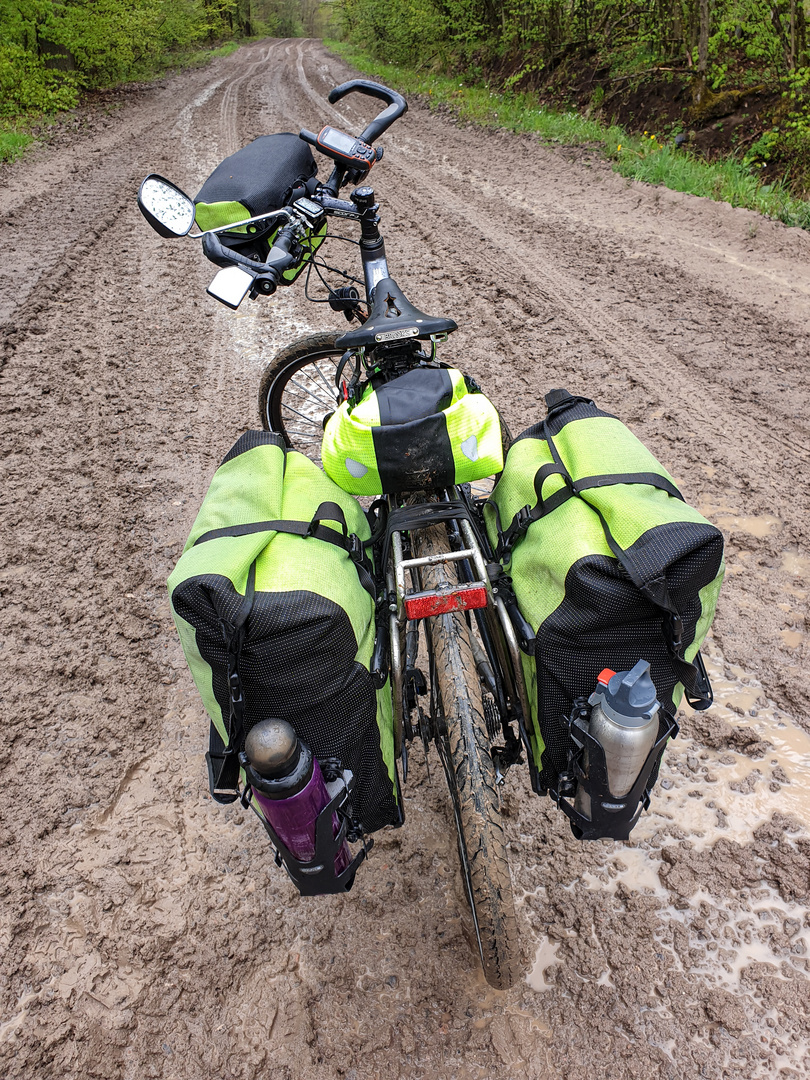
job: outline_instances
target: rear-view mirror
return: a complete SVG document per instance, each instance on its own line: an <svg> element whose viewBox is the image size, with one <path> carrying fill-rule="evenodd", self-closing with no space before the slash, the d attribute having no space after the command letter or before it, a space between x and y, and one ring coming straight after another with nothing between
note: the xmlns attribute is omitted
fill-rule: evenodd
<svg viewBox="0 0 810 1080"><path fill-rule="evenodd" d="M193 201L175 185L156 174L149 174L141 184L138 195L138 205L145 218L158 234L164 237L181 237L187 235L194 224L195 210Z"/></svg>

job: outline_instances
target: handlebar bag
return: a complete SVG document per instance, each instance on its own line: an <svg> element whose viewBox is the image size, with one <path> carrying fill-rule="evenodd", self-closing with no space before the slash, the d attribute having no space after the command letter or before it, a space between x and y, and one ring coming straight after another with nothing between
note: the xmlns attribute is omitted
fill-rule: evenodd
<svg viewBox="0 0 810 1080"><path fill-rule="evenodd" d="M290 204L291 200L306 194L306 182L316 175L317 167L309 146L291 132L261 136L221 162L205 181L195 200L195 220L201 230L219 228L244 219L277 210ZM244 226L233 231L244 235L248 230Z"/></svg>
<svg viewBox="0 0 810 1080"><path fill-rule="evenodd" d="M692 708L708 708L713 696L699 650L713 619L724 572L723 534L684 501L672 478L644 445L615 417L598 409L592 401L558 389L547 396L547 419L523 432L508 450L504 471L484 509L489 537L510 577L519 611L536 636L523 644L523 663L532 709L531 740L538 788L556 790L558 774L566 769L569 740L565 719L571 712L574 700L592 694L602 669L630 670L640 658L649 662L659 701L673 716L685 691Z"/></svg>
<svg viewBox="0 0 810 1080"><path fill-rule="evenodd" d="M469 482L499 473L503 466L501 424L496 408L474 383L455 368L419 367L376 387L369 383L356 403L345 400L326 423L322 445L322 459L325 472L345 491L361 496L439 488Z"/></svg>
<svg viewBox="0 0 810 1080"><path fill-rule="evenodd" d="M286 449L280 435L251 430L239 439L215 474L180 559L168 581L171 606L185 656L211 722L211 745L208 756L211 793L220 802L235 801L239 774L238 753L243 749L245 735L256 722L271 717L287 720L320 761L336 759L357 778L352 796L353 812L367 833L399 820L395 775L390 683L376 690L370 667L375 635L374 584L363 551L371 531L362 509L305 456Z"/></svg>
<svg viewBox="0 0 810 1080"><path fill-rule="evenodd" d="M314 192L317 166L309 147L296 134L280 133L260 137L221 162L205 182L195 200L195 220L201 230L215 229L288 206L298 198ZM233 248L242 254L264 262L279 230L287 222L280 220L265 226L238 226L219 235L225 248ZM302 257L298 265L282 272L283 284L292 284L303 272L327 235L327 221L316 230L308 229L308 235L302 242ZM230 264L218 261L218 266Z"/></svg>

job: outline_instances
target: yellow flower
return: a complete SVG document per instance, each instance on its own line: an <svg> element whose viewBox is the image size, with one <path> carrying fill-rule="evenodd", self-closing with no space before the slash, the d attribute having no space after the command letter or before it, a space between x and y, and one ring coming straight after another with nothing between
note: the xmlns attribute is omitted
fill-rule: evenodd
<svg viewBox="0 0 810 1080"><path fill-rule="evenodd" d="M620 143L617 148L617 151L621 151L622 147Z"/></svg>

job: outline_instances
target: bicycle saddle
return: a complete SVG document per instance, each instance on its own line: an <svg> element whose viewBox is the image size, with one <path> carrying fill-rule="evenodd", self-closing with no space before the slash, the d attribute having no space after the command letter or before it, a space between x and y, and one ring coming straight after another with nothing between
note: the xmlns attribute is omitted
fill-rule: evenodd
<svg viewBox="0 0 810 1080"><path fill-rule="evenodd" d="M346 350L368 347L387 342L415 338L427 339L434 334L444 334L457 330L457 323L450 318L430 316L415 308L408 300L392 278L382 278L374 289L372 308L368 319L361 327L352 330L337 339L336 346Z"/></svg>

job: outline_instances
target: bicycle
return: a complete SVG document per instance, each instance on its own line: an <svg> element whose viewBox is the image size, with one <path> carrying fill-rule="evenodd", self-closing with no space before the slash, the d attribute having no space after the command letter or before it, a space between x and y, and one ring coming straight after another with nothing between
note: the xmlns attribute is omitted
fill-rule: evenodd
<svg viewBox="0 0 810 1080"><path fill-rule="evenodd" d="M375 523L374 546L377 585L385 599L378 622L373 664L390 676L393 696L394 747L403 782L407 780L409 746L417 739L436 748L448 785L457 834L461 872L485 977L494 988L507 989L519 975L517 928L505 837L500 818L500 788L510 767L532 760L526 730L530 712L519 647L520 615L484 528L482 507L487 495L470 482L450 483L425 464L432 450L424 446L415 456L411 474L397 491L378 492L368 511ZM414 307L390 276L374 190L364 182L383 152L372 144L408 109L405 100L392 89L363 80L351 80L329 93L330 104L355 91L384 102L386 107L357 138L326 125L318 134L302 130L299 138L335 163L325 184L310 180L294 190L288 204L195 234L208 258L221 267L208 292L234 309L247 297L269 296L305 271L308 300L314 275L326 289L325 301L351 324L347 334L312 334L286 346L267 364L258 395L262 425L321 466L323 428L342 402L360 402L365 393L414 372L420 380L447 369L437 362L437 349L458 326L451 318L430 316ZM196 205L178 187L152 173L140 186L139 207L161 236L190 236ZM320 252L330 218L360 227L361 278L327 263ZM503 424L500 435L502 456L511 437ZM348 199L339 198L342 187L356 184ZM427 679L418 666L423 653L427 659Z"/></svg>

